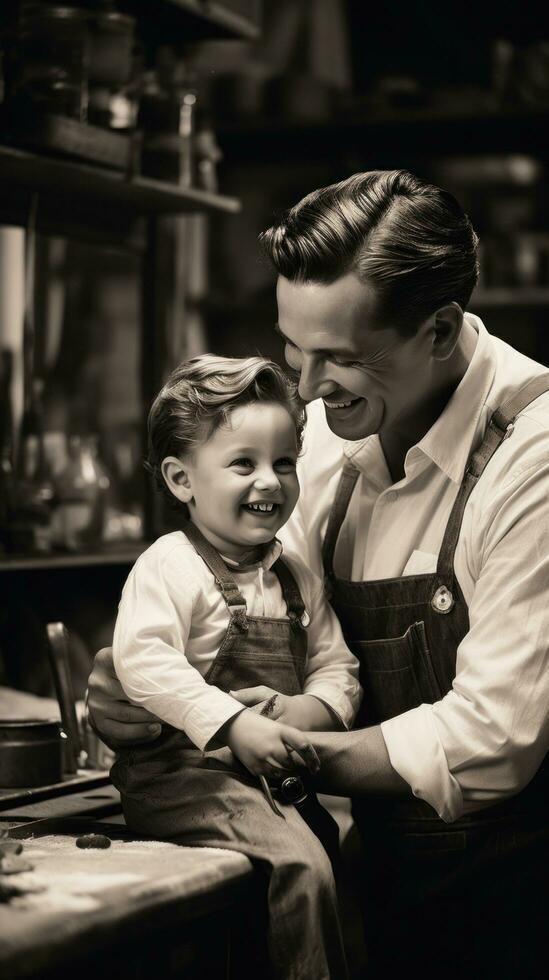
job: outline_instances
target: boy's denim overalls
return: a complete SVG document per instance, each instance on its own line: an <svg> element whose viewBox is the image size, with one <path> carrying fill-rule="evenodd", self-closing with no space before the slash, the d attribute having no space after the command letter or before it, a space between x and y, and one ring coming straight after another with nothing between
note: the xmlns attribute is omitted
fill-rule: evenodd
<svg viewBox="0 0 549 980"><path fill-rule="evenodd" d="M282 819L271 810L255 778L236 760L228 748L201 753L182 732L164 724L160 737L152 743L119 754L112 771L113 781L121 793L125 817L132 832L194 846L223 847L245 853L268 878L268 942L273 975L278 980L338 980L347 976L332 868L325 850L294 806L276 801L286 819ZM186 524L183 530L214 575L230 613L230 626L205 680L226 691L264 684L287 696L303 693L308 638L301 622L304 606L297 583L287 565L279 558L272 567L279 579L288 611L288 619L246 616L246 603L231 572L216 551L193 524Z"/></svg>
<svg viewBox="0 0 549 980"><path fill-rule="evenodd" d="M387 980L406 971L422 977L522 979L546 976L545 933L548 927L548 768L545 762L531 783L515 797L446 825L428 804L416 798L365 798L354 801L353 813L365 851L362 881L365 928L370 961L369 977ZM362 706L354 727L377 724L424 703L436 703L453 687L458 646L469 629L468 609L454 572L453 560L467 498L519 412L549 388L547 373L522 388L493 415L480 447L471 455L446 528L435 573L364 582L336 579L333 569L334 548L359 472L349 462L344 468L329 519L323 550L327 589L348 644L360 662L360 677L364 692Z"/></svg>

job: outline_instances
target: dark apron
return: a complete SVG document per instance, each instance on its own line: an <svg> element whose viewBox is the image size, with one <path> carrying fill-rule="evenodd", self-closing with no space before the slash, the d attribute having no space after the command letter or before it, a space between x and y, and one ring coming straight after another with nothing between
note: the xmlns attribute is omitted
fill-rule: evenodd
<svg viewBox="0 0 549 980"><path fill-rule="evenodd" d="M360 882L370 963L369 976L386 978L403 969L421 969L424 976L471 978L478 976L519 978L544 976L544 934L547 927L548 786L546 762L528 786L514 798L462 818L448 826L426 802L412 797L378 798L372 795L353 802L353 814L364 848L364 863ZM359 660L364 697L355 727L372 726L415 707L440 700L453 686L458 645L469 630L468 610L452 564L467 500L489 460L512 428L515 416L549 387L547 373L524 386L492 416L480 447L471 455L443 537L436 572L381 580L357 582L335 578L333 562L336 543L359 473L351 463L345 464L329 519L323 550L327 593L342 626L347 643Z"/></svg>
<svg viewBox="0 0 549 980"><path fill-rule="evenodd" d="M248 615L245 598L240 591L235 577L216 550L193 523L185 522L182 530L212 573L230 614L229 625L216 657L205 676L206 682L226 692L263 685L287 696L303 694L307 657L307 633L302 621L305 608L298 585L288 565L279 557L271 567L279 579L289 618L252 617ZM194 796L198 801L201 782L208 793L214 792L220 773L229 773L243 783L259 787L259 782L235 757L227 747L203 752L195 746L184 732L163 723L160 736L151 743L133 747L130 752L120 752L111 774L115 783L124 795L130 774L134 788L142 772L143 783L151 782L160 765L168 766L173 775L174 797L183 791L177 785L176 770L193 769L202 771L202 777L196 771ZM320 840L334 864L338 838L337 824L319 803L313 791L306 785L307 793L296 805L303 818ZM273 786L273 792L286 802L293 802ZM182 813L183 828L187 817ZM190 781L188 777L185 782L188 789Z"/></svg>

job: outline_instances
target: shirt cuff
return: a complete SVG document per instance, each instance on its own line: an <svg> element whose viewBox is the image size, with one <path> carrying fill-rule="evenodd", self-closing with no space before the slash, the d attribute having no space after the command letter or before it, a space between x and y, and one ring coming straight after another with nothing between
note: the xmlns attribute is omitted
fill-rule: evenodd
<svg viewBox="0 0 549 980"><path fill-rule="evenodd" d="M463 799L460 785L448 768L447 759L434 722L430 705L423 704L418 707L403 713L382 723L381 729L387 748L392 766L410 786L414 795L430 804L444 822L450 823L459 818L463 811Z"/></svg>
<svg viewBox="0 0 549 980"><path fill-rule="evenodd" d="M340 693L336 693L330 688L327 689L320 681L316 683L314 681L309 684L305 684L303 694L314 696L324 703L336 716L345 730L349 730L354 719L358 705L353 703L350 698Z"/></svg>
<svg viewBox="0 0 549 980"><path fill-rule="evenodd" d="M208 698L207 711L198 705L189 711L186 707L184 719L169 719L171 724L183 731L202 752L220 746L215 737L220 729L232 718L244 710L244 706L229 695L211 686Z"/></svg>

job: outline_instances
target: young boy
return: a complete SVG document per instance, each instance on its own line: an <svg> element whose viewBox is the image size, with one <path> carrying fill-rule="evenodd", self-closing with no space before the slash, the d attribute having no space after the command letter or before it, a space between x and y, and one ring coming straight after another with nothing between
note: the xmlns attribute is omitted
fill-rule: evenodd
<svg viewBox="0 0 549 980"><path fill-rule="evenodd" d="M300 563L283 560L276 533L289 517L299 496L296 468L305 414L292 385L277 365L262 358L231 359L205 355L179 365L157 397L149 414L149 466L160 489L180 507L182 529L160 537L137 561L124 587L114 636L113 654L116 671L129 698L157 715L165 723L158 741L119 755L111 775L121 794L127 822L132 832L171 839L188 845L225 847L247 854L268 877L268 942L273 976L281 980L320 980L347 976L332 872L326 852L296 807L279 799L271 806L256 777L287 777L293 750L311 766L311 747L303 731L350 727L360 699L357 663L345 644L336 618L325 599L321 582ZM264 684L279 694L266 704L263 715L246 708L230 693ZM276 700L275 722L264 715Z"/></svg>

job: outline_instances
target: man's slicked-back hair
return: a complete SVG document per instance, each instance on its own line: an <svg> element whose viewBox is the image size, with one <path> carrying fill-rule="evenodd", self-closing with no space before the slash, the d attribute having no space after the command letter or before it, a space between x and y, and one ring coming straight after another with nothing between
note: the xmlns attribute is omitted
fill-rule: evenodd
<svg viewBox="0 0 549 980"><path fill-rule="evenodd" d="M393 326L405 334L413 333L421 323L437 309L455 301L465 310L478 278L478 239L467 215L450 193L425 182L404 170L359 172L345 180L310 193L259 237L262 247L280 275L294 282L329 284L351 272L363 282L373 287L378 299L379 322L385 326Z"/></svg>

